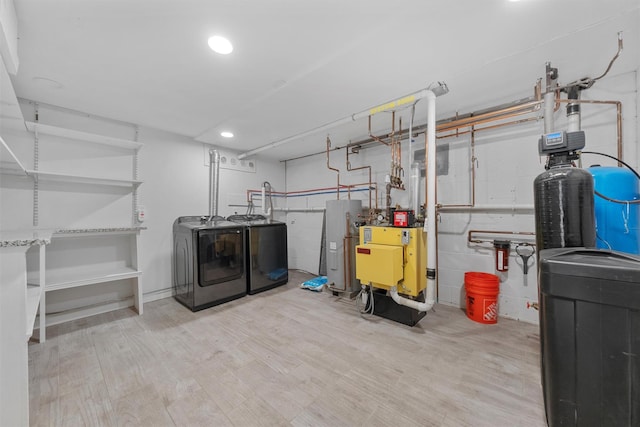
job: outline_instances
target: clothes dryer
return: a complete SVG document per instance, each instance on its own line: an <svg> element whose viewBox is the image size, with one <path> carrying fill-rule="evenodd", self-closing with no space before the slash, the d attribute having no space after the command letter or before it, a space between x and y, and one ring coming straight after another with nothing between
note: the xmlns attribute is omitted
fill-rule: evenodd
<svg viewBox="0 0 640 427"><path fill-rule="evenodd" d="M247 226L245 246L247 282L247 293L254 294L288 283L287 227L285 223L268 219L260 215L233 215L226 219Z"/></svg>
<svg viewBox="0 0 640 427"><path fill-rule="evenodd" d="M238 223L227 221L222 217L194 216L184 216L176 219L173 226L173 292L175 299L193 311L197 311L235 299L246 295L245 244L246 227Z"/></svg>

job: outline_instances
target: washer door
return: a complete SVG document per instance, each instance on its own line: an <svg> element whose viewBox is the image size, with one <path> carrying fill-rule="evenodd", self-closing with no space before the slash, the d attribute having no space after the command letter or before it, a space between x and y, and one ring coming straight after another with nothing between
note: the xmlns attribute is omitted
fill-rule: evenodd
<svg viewBox="0 0 640 427"><path fill-rule="evenodd" d="M242 277L245 268L244 263L243 234L241 229L233 228L228 229L213 229L201 230L199 233L199 249L198 253L199 277L199 286L204 287L237 279Z"/></svg>

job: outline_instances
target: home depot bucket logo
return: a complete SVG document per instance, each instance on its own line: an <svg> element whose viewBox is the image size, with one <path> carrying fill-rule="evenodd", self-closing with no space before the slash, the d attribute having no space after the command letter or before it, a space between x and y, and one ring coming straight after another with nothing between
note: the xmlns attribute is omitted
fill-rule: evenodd
<svg viewBox="0 0 640 427"><path fill-rule="evenodd" d="M498 315L497 310L497 302L494 300L486 299L482 302L484 302L483 318L485 321L489 321L496 320ZM489 305L486 304L489 303Z"/></svg>

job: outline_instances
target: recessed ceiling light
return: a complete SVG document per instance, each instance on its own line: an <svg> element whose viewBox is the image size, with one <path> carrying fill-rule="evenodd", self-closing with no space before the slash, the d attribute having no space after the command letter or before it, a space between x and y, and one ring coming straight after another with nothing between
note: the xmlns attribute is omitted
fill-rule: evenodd
<svg viewBox="0 0 640 427"><path fill-rule="evenodd" d="M221 54L228 54L233 51L233 47L230 41L224 37L215 35L209 38L208 43L209 47L215 52Z"/></svg>
<svg viewBox="0 0 640 427"><path fill-rule="evenodd" d="M231 132L227 131L224 131L220 133L221 136L225 138L231 138L235 135Z"/></svg>

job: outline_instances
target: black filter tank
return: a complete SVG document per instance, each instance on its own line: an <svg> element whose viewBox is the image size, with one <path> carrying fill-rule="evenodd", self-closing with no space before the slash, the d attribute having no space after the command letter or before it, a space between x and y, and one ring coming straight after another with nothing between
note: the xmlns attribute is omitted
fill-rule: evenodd
<svg viewBox="0 0 640 427"><path fill-rule="evenodd" d="M536 231L536 243L538 251L551 248L580 247L595 248L596 242L594 205L593 178L588 171L565 164L552 167L537 177L534 182L534 196Z"/></svg>

